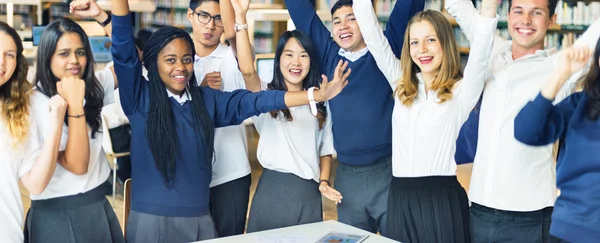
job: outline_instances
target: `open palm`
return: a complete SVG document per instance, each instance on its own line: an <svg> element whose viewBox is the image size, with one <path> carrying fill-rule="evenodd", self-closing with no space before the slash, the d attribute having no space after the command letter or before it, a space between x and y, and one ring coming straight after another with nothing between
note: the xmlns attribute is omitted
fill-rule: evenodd
<svg viewBox="0 0 600 243"><path fill-rule="evenodd" d="M326 76L322 75L323 80L321 86L319 90L319 94L322 100L326 101L332 99L339 94L342 90L347 84L348 82L347 80L351 72L350 68L346 69L349 62L340 60L337 65L335 70L333 79L329 83Z"/></svg>

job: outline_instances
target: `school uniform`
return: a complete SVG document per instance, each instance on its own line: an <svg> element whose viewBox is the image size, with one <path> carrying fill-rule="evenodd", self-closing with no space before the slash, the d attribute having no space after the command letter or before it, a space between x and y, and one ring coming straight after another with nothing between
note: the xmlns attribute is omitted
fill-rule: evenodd
<svg viewBox="0 0 600 243"><path fill-rule="evenodd" d="M555 204L552 219L550 234L560 239L570 242L597 242L600 237L600 191L600 163L598 149L600 145L600 120L592 120L587 117L585 110L590 98L584 91L574 93L559 103L553 106L552 101L547 99L540 94L523 108L516 117L514 121L514 135L517 140L531 146L545 146L553 143L559 139L564 141L561 145L557 165L557 186L562 191Z"/></svg>
<svg viewBox="0 0 600 243"><path fill-rule="evenodd" d="M339 95L329 101L334 133L333 137L338 163L336 171L335 187L344 197L344 202L337 205L338 221L373 233L385 231L387 200L391 175L392 134L391 125L391 116L394 105L392 90L381 71L377 67L375 60L366 48L353 52L345 51L331 38L331 34L316 13L309 0L285 0L286 5L296 28L306 33L313 41L322 72L329 77L333 77L336 66L340 60L348 61L348 68L352 69L347 85ZM397 4L390 16L385 32L386 38L402 39L410 16L423 9L424 0L414 0ZM402 42L391 42L393 49L401 52Z"/></svg>
<svg viewBox="0 0 600 243"><path fill-rule="evenodd" d="M319 121L312 115L309 105L289 108L293 121L288 121L280 111L275 119L268 113L252 118L260 137L257 150L257 157L264 169L253 197L248 223L248 232L253 232L317 222L323 220L321 194L318 189L320 176L320 157L334 154L331 121L329 114L322 130L319 126Z"/></svg>
<svg viewBox="0 0 600 243"><path fill-rule="evenodd" d="M0 119L0 153L2 157L0 164L0 190L2 194L0 197L0 226L0 238L3 242L12 243L22 243L24 240L22 228L23 224L23 206L20 192L19 183L19 178L30 171L41 151L43 144L39 144L40 128L40 121L36 119L35 114L30 112L28 134L24 142L20 144L12 144L14 139L8 130L4 119Z"/></svg>
<svg viewBox="0 0 600 243"><path fill-rule="evenodd" d="M219 237L243 234L245 229L251 181L251 170L248 155L247 137L244 123L238 125L218 128L215 130L213 170L210 186L211 200L210 208ZM240 89L245 89L245 82L242 74L239 70L237 60L231 47L221 43L209 56L203 57L195 56L194 71L199 86L206 74L215 71L219 71L222 79L221 90L228 92Z"/></svg>
<svg viewBox="0 0 600 243"><path fill-rule="evenodd" d="M31 206L27 215L25 231L25 242L124 242L122 231L114 211L105 196L106 191L101 185L107 180L110 170L106 155L102 147L103 139L102 130L92 135L88 127L90 157L87 174L81 175L74 175L57 163L55 172L46 189L39 195L30 195L31 200ZM96 77L102 87L104 94L103 104L106 105L114 102L114 78L109 68L96 72ZM44 120L49 119L48 103L50 98L43 94L40 87L35 87L31 99L32 112ZM68 127L63 124L63 131L60 142L59 151L65 151L68 138ZM48 123L42 123L42 135L40 139L40 143L44 142L45 137L51 129Z"/></svg>
<svg viewBox="0 0 600 243"><path fill-rule="evenodd" d="M472 53L469 57L463 78L454 85L452 98L441 103L436 91L425 92L425 82L421 74L417 72L418 86L418 93L411 105L407 106L396 96L392 119L393 141L392 166L393 174L388 201L386 237L403 242L470 242L468 200L466 193L456 178L456 164L454 157L456 150L456 141L461 127L478 101L484 85L483 81L494 37L494 32L497 22L497 18L483 18L474 26L480 34L471 42ZM353 4L354 13L364 36L367 46L392 88L396 87L397 81L402 79L403 75L400 64L400 60L396 58L378 24L378 20L369 0L355 0ZM374 28L364 28L371 25Z"/></svg>
<svg viewBox="0 0 600 243"><path fill-rule="evenodd" d="M496 35L491 57L487 69L489 73L485 80L486 84L484 89L479 120L479 131L477 149L469 189L469 198L472 202L471 211L471 227L472 239L477 242L506 242L511 241L534 242L548 242L551 217L557 194L553 149L553 145L536 147L523 144L514 138L514 119L523 106L537 95L552 74L557 64L558 55L555 55L555 49L541 50L514 60L512 52L512 42ZM447 0L446 9L457 21L466 37L470 39L477 35L473 27L479 20L479 15L471 1L461 0ZM600 35L600 20L596 20L584 34L577 39L574 45L585 45L593 49ZM577 79L583 75L583 69L569 80L557 96L556 101L560 101L573 92ZM489 232L498 232L496 235Z"/></svg>
<svg viewBox="0 0 600 243"><path fill-rule="evenodd" d="M121 82L119 91L123 110L129 119L132 129L132 143L131 147L132 169L131 210L127 226L127 242L187 242L208 239L216 237L215 229L209 207L210 195L209 186L212 179L211 162L204 161L206 150L201 141L201 135L194 132L191 98L187 90L182 96L169 94L169 100L173 114L173 120L179 149L172 187L167 187L161 174L156 167L145 133L150 101L149 83L142 78L142 67L134 43L133 30L129 13L124 16L113 16L113 40L111 49L117 75ZM206 108L216 127L221 127L241 124L245 119L266 112L285 108L284 91L272 91L255 93L245 90L237 90L233 92L225 92L214 90L208 87L190 87L199 90Z"/></svg>

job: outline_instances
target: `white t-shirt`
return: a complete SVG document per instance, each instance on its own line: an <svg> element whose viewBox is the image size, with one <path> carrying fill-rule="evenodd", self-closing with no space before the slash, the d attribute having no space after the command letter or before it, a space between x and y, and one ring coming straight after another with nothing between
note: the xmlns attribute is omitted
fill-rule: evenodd
<svg viewBox="0 0 600 243"><path fill-rule="evenodd" d="M292 173L304 179L312 179L318 182L320 175L320 157L334 154L331 116L328 114L325 125L323 129L319 129L319 124L317 118L313 116L308 105L289 108L293 121L287 121L281 111L277 118L273 118L270 113L265 113L253 118L254 125L260 135L257 151L257 158L263 167L272 170L285 173Z"/></svg>
<svg viewBox="0 0 600 243"><path fill-rule="evenodd" d="M87 174L81 175L76 175L70 172L58 164L54 174L46 189L40 195L30 195L31 200L40 200L73 195L86 192L97 187L106 181L110 173L110 170L106 156L102 146L103 137L101 132L102 128L95 134L95 138L91 139L91 129L88 125L88 135L90 138L90 157ZM102 87L104 92L104 106L114 102L114 77L110 69L106 68L101 71L96 72L96 76ZM36 89L34 89L31 102L32 110L39 116L40 120L47 120L49 116L48 102L49 98ZM59 148L60 151L65 151L68 137L68 127L63 124L63 130ZM48 123L42 123L43 134L46 135L50 128ZM42 145L45 139L45 135L40 142Z"/></svg>
<svg viewBox="0 0 600 243"><path fill-rule="evenodd" d="M236 126L223 127L215 129L214 146L215 153L213 158L212 179L209 187L213 187L243 177L250 174L251 170L248 158L247 137L244 123ZM231 48L221 43L208 57L196 57L194 65L194 69L198 84L200 84L207 73L220 70L222 79L222 85L221 90L226 91L232 91L246 88L242 73L239 70L237 61Z"/></svg>
<svg viewBox="0 0 600 243"><path fill-rule="evenodd" d="M18 182L20 177L27 173L31 168L42 149L42 145L39 141L41 129L39 120L33 115L30 115L29 120L30 124L27 138L23 144L11 147L12 137L8 131L4 120L0 118L0 190L2 194L0 197L0 241L5 242L24 242L22 227L24 211Z"/></svg>

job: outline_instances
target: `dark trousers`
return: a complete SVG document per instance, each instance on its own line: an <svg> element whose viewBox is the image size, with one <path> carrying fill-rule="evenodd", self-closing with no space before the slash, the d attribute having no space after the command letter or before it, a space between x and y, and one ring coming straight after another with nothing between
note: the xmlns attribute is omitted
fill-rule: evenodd
<svg viewBox="0 0 600 243"><path fill-rule="evenodd" d="M473 202L470 211L470 221L471 239L473 243L512 242L516 243L535 242L551 243L564 242L550 235L549 232L553 207L547 207L543 209L531 212L517 212L498 210L480 205Z"/></svg>
<svg viewBox="0 0 600 243"><path fill-rule="evenodd" d="M340 162L337 167L334 187L342 194L343 198L342 203L337 205L338 221L373 233L379 232L385 236L387 211L387 205L390 185L392 177L391 157L385 157L378 160L371 164L359 166L347 165Z"/></svg>
<svg viewBox="0 0 600 243"><path fill-rule="evenodd" d="M210 206L211 214L213 218L218 237L223 237L241 234L243 234L245 230L247 212L250 193L251 175L250 175L210 188L211 199Z"/></svg>

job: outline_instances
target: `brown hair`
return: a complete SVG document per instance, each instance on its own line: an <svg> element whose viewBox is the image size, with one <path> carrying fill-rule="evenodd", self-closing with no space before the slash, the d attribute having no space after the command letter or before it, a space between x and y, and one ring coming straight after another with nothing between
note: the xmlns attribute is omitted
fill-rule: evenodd
<svg viewBox="0 0 600 243"><path fill-rule="evenodd" d="M410 31L412 24L423 21L426 21L432 25L440 42L443 52L442 63L438 74L433 82L431 90L437 91L439 99L443 102L452 98L452 89L455 83L463 77L460 68L460 58L453 28L445 16L438 11L427 10L418 13L410 19L404 38L403 48L401 54L401 60L402 76L397 85L394 95L402 101L403 105L410 106L416 97L418 92L418 80L416 74L420 71L417 65L412 61L410 53Z"/></svg>
<svg viewBox="0 0 600 243"><path fill-rule="evenodd" d="M23 46L20 38L18 34L14 29L4 22L0 22L0 31L6 34L12 38L17 48L16 58L17 62L16 69L8 81L4 84L0 86L0 103L1 117L6 124L8 131L13 138L13 145L17 145L23 143L28 134L29 124L29 97L31 93L32 85L26 80L28 69L28 64L23 53Z"/></svg>

